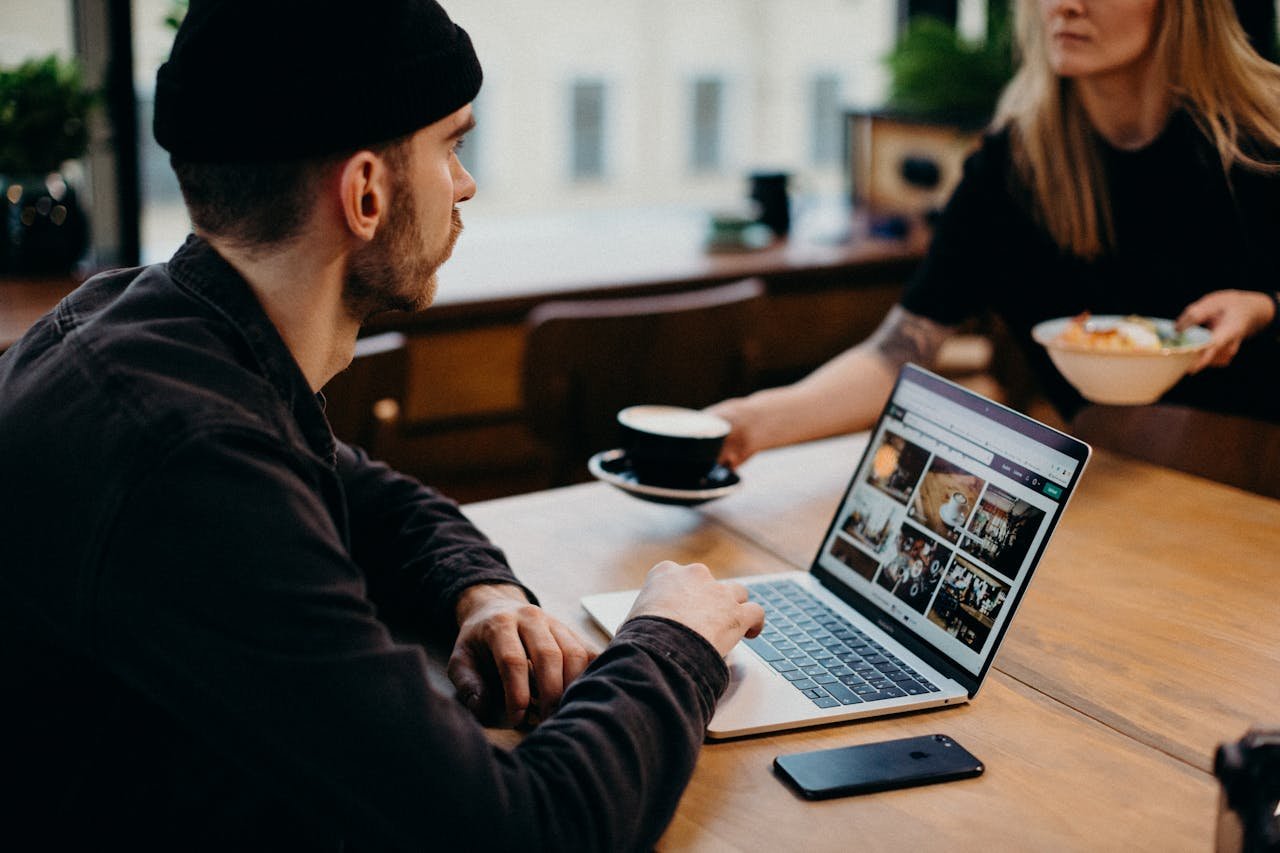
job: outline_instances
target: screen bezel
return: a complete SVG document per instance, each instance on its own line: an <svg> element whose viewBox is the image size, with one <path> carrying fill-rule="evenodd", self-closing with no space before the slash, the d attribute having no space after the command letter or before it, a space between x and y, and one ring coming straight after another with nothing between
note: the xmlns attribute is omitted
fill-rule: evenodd
<svg viewBox="0 0 1280 853"><path fill-rule="evenodd" d="M1057 510L1047 519L1045 531L1025 570L1025 577L1005 605L1010 610L1002 622L977 673L971 672L906 625L894 618L869 598L852 588L822 564L822 558L851 493L856 486L874 442L869 441L852 474L812 561L810 572L826 589L867 618L939 672L961 684L972 699L987 675L1046 548L1064 513L1090 457L1092 450L1088 444L932 373L909 362L900 371L892 390L870 435L874 437L880 433L895 398L904 382L912 382L1051 449L1070 457L1079 463L1057 502Z"/></svg>

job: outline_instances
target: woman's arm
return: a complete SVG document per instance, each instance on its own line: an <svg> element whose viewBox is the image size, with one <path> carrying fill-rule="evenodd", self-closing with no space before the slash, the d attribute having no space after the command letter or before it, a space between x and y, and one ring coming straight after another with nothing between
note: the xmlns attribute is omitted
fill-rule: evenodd
<svg viewBox="0 0 1280 853"><path fill-rule="evenodd" d="M942 344L954 330L908 310L895 306L871 336L792 385L763 390L746 397L723 401L708 410L728 420L733 427L721 455L724 464L738 466L757 451L868 428L873 424L891 390L900 367L908 361L927 367L932 366Z"/></svg>

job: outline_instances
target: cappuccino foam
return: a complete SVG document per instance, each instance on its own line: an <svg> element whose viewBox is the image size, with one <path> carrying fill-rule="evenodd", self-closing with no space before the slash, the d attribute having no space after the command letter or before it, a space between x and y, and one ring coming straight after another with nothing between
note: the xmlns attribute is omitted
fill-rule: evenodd
<svg viewBox="0 0 1280 853"><path fill-rule="evenodd" d="M628 427L645 432L665 436L695 438L722 438L730 432L731 425L722 418L702 411L680 407L660 405L640 405L627 408L618 413L618 421Z"/></svg>

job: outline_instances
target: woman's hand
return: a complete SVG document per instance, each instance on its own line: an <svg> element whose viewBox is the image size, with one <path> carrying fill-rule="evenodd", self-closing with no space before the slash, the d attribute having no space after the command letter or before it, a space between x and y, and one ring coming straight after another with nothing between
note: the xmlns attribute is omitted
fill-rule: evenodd
<svg viewBox="0 0 1280 853"><path fill-rule="evenodd" d="M706 411L728 421L732 430L726 438L720 454L720 463L730 468L736 468L761 449L756 437L758 416L748 398L732 398L709 407Z"/></svg>
<svg viewBox="0 0 1280 853"><path fill-rule="evenodd" d="M1210 343L1189 373L1196 373L1208 366L1221 367L1230 363L1237 353L1243 341L1267 327L1275 315L1275 303L1267 294L1253 291L1233 290L1223 290L1210 293L1186 307L1175 323L1179 330L1192 325L1204 325L1212 331Z"/></svg>

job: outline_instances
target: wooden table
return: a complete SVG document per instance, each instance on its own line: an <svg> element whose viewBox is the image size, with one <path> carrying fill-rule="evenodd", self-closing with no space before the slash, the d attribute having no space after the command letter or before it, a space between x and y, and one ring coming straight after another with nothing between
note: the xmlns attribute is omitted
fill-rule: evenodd
<svg viewBox="0 0 1280 853"><path fill-rule="evenodd" d="M1218 785L1208 770L1216 743L1237 739L1249 725L1280 720L1280 617L1273 593L1280 581L1280 502L1107 454L1097 454L1038 569L991 674L974 702L962 707L707 745L662 848L726 850L1071 849L1205 850L1211 846ZM467 513L498 542L549 609L603 643L577 602L586 593L638 586L649 566L661 558L706 562L720 577L808 567L866 439L863 434L764 453L744 465L742 490L700 510L644 504L598 483L470 505ZM776 754L936 732L951 734L986 762L988 772L976 780L811 804L792 794L770 772Z"/></svg>

